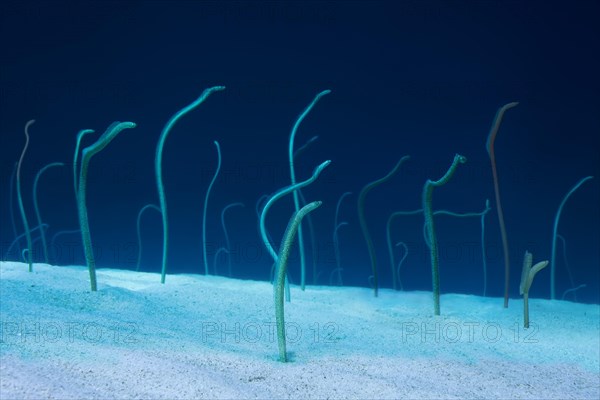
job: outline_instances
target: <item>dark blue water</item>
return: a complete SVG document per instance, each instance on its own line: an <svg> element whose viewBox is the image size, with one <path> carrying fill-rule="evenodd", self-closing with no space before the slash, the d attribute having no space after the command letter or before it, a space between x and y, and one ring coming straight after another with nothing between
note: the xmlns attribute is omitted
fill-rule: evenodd
<svg viewBox="0 0 600 400"><path fill-rule="evenodd" d="M88 147L113 121L134 121L138 127L123 132L90 162L87 198L91 233L98 267L137 268L136 215L142 206L158 202L154 170L156 146L163 126L174 113L196 99L205 88L216 85L227 86L176 123L164 147L163 167L170 222L168 273L204 273L202 242L202 215L206 191L216 169L217 157L213 140L220 143L223 164L209 199L206 240L210 270L216 251L225 244L220 212L228 203L243 202L245 207L230 208L225 216L231 244L232 277L269 280L271 260L258 234L256 200L290 184L288 141L293 123L318 92L330 89L301 124L294 143L296 149L318 136L295 160L297 180L307 179L320 162L333 160L316 182L302 190L307 201L322 200L324 204L311 215L314 237L304 223L308 283L328 284L336 265L332 240L336 202L345 191L353 192L340 206L339 240L343 285L369 286L371 264L357 218L357 197L363 185L386 175L403 155L411 157L391 180L372 190L366 198L365 212L375 247L381 288L393 286L385 233L386 220L393 211L421 209L424 181L442 177L457 152L467 157L448 184L434 190L433 209L479 213L489 198L491 209L484 220L488 296L503 296L504 265L491 168L485 143L497 108L513 100L521 103L507 112L494 144L510 252L511 297L517 297L523 254L528 249L537 261L550 259L554 217L564 195L584 176L596 176L573 194L564 207L558 230L566 242L566 258L559 240L556 258L557 295L583 283L576 300L599 303L600 235L599 80L597 2L583 1L573 3L472 1L315 3L201 2L1 2L2 50L0 112L1 152L0 241L3 259L19 259L17 246L7 253L14 236L10 210L10 176L24 146L23 126L35 118L21 174L25 207L32 227L36 225L31 189L37 171L48 163L60 161L66 166L47 170L38 186L40 208L49 244L55 233L79 228L73 187L72 164L76 133L83 128L97 131L82 142ZM483 275L480 218L460 219L441 215L435 219L440 251L441 292L483 294ZM404 290L431 290L430 254L423 238L423 215L395 219L391 230L394 243L403 241L409 250L400 274ZM144 249L140 269L149 272L161 271L162 231L159 214L151 210L142 220ZM80 235L59 235L49 250L51 264L84 264ZM271 208L266 225L278 245L294 206L289 195ZM531 290L531 297L550 297L550 268L540 271ZM290 280L300 282L297 246L290 262ZM227 259L221 254L217 273L228 275ZM34 260L43 261L40 241L34 245ZM17 233L24 230L13 198ZM394 247L396 261L401 257L400 247Z"/></svg>

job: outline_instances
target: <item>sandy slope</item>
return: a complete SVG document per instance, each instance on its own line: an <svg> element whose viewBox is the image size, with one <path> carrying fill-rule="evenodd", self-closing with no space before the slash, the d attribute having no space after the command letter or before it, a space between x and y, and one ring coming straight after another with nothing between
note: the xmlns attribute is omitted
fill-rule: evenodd
<svg viewBox="0 0 600 400"><path fill-rule="evenodd" d="M159 275L107 269L98 271L99 292L89 293L87 270L81 267L59 267L37 264L31 274L22 263L4 262L0 264L1 335L0 354L0 399L23 398L351 398L466 398L595 399L600 397L600 306L530 299L532 329L522 330L522 300L515 299L508 310L503 309L501 299L461 295L442 295L442 317L432 317L431 293L382 291L376 300L367 289L310 287L304 292L292 287L292 302L285 305L291 363L278 363L272 289L269 283L190 275L167 276L167 285L159 284Z"/></svg>

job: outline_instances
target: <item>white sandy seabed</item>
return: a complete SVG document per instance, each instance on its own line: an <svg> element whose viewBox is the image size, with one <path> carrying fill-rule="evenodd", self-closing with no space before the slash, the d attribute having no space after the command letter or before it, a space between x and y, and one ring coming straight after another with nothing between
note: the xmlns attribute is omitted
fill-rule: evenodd
<svg viewBox="0 0 600 400"><path fill-rule="evenodd" d="M146 399L255 398L270 399L281 398L536 399L600 399L600 306L530 298L531 329L523 330L522 299L512 299L509 309L502 308L502 299L453 294L441 296L442 316L433 317L431 293L382 291L377 299L365 288L308 287L304 292L292 286L292 302L285 305L289 363L278 362L272 287L270 283L193 275L169 275L163 286L157 274L108 269L98 270L99 291L91 293L86 267L59 267L36 263L31 274L23 263L1 262L0 267L0 399L30 399L139 398Z"/></svg>

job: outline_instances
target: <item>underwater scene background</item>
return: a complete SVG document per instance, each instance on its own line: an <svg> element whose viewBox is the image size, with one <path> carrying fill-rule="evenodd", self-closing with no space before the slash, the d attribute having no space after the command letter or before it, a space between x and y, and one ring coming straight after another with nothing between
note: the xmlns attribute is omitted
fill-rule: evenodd
<svg viewBox="0 0 600 400"><path fill-rule="evenodd" d="M467 158L447 185L435 190L432 209L481 213L488 198L491 209L484 219L488 296L501 297L504 290L504 264L491 167L485 143L497 108L515 100L520 105L506 112L495 143L500 190L510 250L510 297L517 298L523 253L532 251L535 262L550 259L554 218L564 196L582 178L593 175L565 203L558 228L567 248L558 242L556 260L557 298L569 289L586 284L575 292L577 302L600 303L600 127L598 2L483 1L315 2L105 2L91 1L65 2L5 1L0 4L2 56L0 80L0 253L3 260L18 261L26 242L10 247L17 234L24 232L10 178L25 143L23 129L27 121L35 118L21 172L23 199L32 228L36 226L31 190L37 172L50 162L65 163L44 173L38 185L39 205L49 244L50 265L85 265L80 234L54 234L79 228L72 176L75 137L82 128L97 131L82 142L90 145L113 121L134 121L138 126L121 134L90 163L87 199L90 228L98 267L137 269L136 216L144 204L159 204L153 163L160 132L173 114L193 101L209 86L226 86L176 123L164 147L163 170L169 215L169 273L204 273L202 228L205 194L217 166L216 139L222 150L222 166L208 200L206 243L211 274L229 275L226 255L221 252L214 272L213 261L218 249L226 244L220 213L229 203L242 202L245 206L230 208L226 215L232 278L269 280L272 261L258 233L257 200L290 184L288 142L293 123L319 92L329 89L302 122L295 139L295 150L310 143L295 159L296 179L306 180L320 162L332 160L318 179L302 191L307 202L321 200L324 204L312 214L314 248L306 220L303 224L309 284L339 284L333 241L335 208L342 193L353 192L340 204L338 234L342 285L369 287L370 259L357 216L357 195L365 185L386 175L403 155L411 156L392 179L368 193L364 210L377 255L380 287L392 287L392 275L386 240L386 221L392 212L420 209L424 181L440 179L458 152ZM482 294L484 286L480 218L436 217L442 293ZM430 254L423 238L423 214L394 219L391 232L394 243L405 242L408 252L399 272L404 290L431 290ZM151 211L143 216L141 271L161 272L162 228L159 213ZM291 195L275 203L266 222L277 248L294 208ZM550 272L543 269L532 287L532 297L550 297ZM295 245L289 267L290 281L300 282L298 249ZM43 261L39 240L33 252L35 262ZM395 266L404 253L394 246Z"/></svg>

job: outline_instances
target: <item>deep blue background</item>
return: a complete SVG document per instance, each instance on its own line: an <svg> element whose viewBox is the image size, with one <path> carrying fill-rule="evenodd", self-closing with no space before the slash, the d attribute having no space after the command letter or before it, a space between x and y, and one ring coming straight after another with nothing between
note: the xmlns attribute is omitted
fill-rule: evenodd
<svg viewBox="0 0 600 400"><path fill-rule="evenodd" d="M145 204L159 202L153 173L155 149L163 125L176 111L193 101L205 88L216 85L227 86L177 123L165 145L163 164L170 219L169 272L203 272L201 230L204 195L217 163L214 140L220 141L224 164L209 201L208 238L211 264L215 249L225 244L219 211L230 202L243 201L247 207L228 210L227 219L233 250L233 277L268 279L271 262L259 238L255 205L258 198L290 183L287 150L290 130L296 118L320 90L331 89L302 123L296 139L296 149L316 134L320 138L297 158L296 174L304 180L322 160L333 160L318 181L303 191L308 200L323 200L323 206L312 215L316 230L318 283L326 284L335 265L331 243L335 205L343 191L354 192L342 205L340 239L344 284L367 286L371 270L367 250L359 228L356 209L357 194L366 183L384 176L403 154L412 156L396 177L368 194L366 212L377 250L381 287L391 287L390 265L385 242L385 222L391 211L419 209L424 180L441 178L457 151L469 158L447 186L434 191L434 208L461 212L482 210L488 198L493 208L486 220L486 245L488 249L488 295L503 295L503 263L490 164L484 145L497 107L516 100L521 105L507 112L495 145L511 258L511 296L517 297L523 252L528 248L536 261L550 258L553 219L562 197L581 177L595 175L567 203L558 229L567 241L567 256L574 284L588 284L576 294L579 300L599 303L600 237L600 113L598 1L441 1L345 2L185 2L91 1L63 2L2 1L1 5L0 188L1 245L3 257L14 237L10 220L8 191L11 172L24 144L23 125L35 118L21 177L31 226L35 223L30 191L36 172L49 162L62 161L68 166L47 171L39 185L40 206L50 239L55 232L79 226L70 175L76 132L87 127L101 134L113 120L137 122L138 128L124 132L91 162L88 191L89 219L99 267L135 268L137 250L135 228L137 211ZM441 292L482 293L482 270L479 219L461 220L444 217L436 218L440 250ZM429 255L422 239L422 215L396 220L393 240L407 242L410 254L402 268L402 280L407 290L431 290ZM160 271L162 233L159 215L153 211L144 217L143 271ZM83 264L79 235L59 237L50 260L58 265ZM269 231L278 243L292 211L291 196L273 207L268 219ZM549 297L549 269L539 273L532 288L532 297ZM557 276L559 298L571 285L559 246ZM293 282L299 282L297 255L290 266ZM309 282L314 282L308 235ZM17 231L24 231L15 207ZM218 273L227 273L223 262Z"/></svg>

